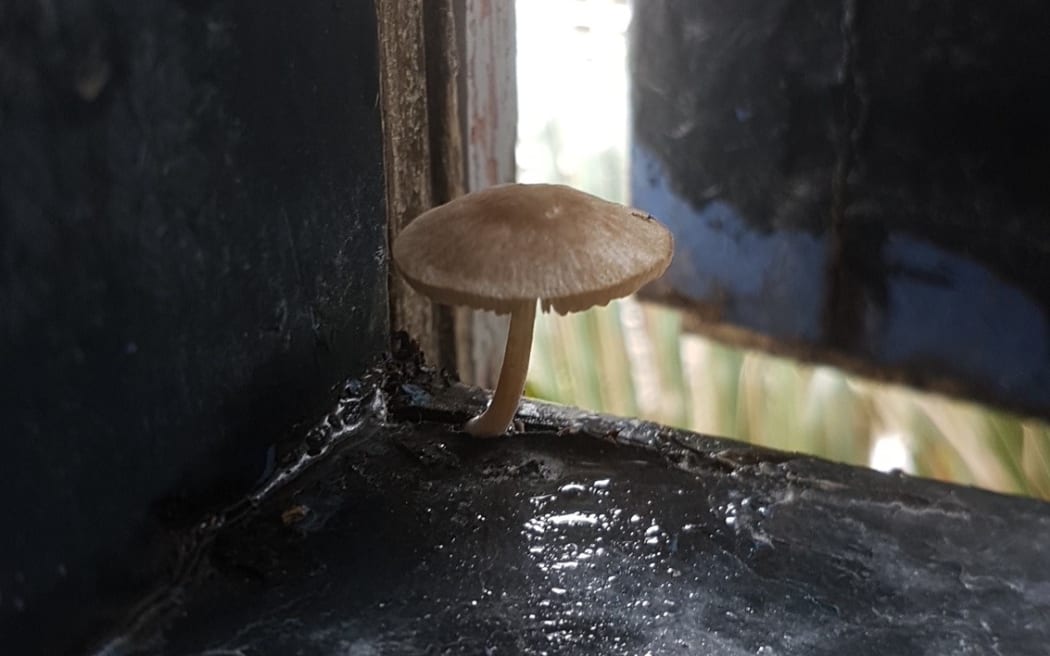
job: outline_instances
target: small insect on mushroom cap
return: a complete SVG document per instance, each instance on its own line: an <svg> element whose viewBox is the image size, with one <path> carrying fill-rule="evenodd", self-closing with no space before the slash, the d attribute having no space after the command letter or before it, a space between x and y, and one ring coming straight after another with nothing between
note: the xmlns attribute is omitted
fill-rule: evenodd
<svg viewBox="0 0 1050 656"><path fill-rule="evenodd" d="M540 184L505 184L470 193L418 216L396 237L393 247L394 264L411 286L438 302L506 313L524 301L539 299L545 311L552 309L562 314L579 311L629 294L661 275L669 265L673 251L673 238L666 228L646 213L562 185Z"/></svg>

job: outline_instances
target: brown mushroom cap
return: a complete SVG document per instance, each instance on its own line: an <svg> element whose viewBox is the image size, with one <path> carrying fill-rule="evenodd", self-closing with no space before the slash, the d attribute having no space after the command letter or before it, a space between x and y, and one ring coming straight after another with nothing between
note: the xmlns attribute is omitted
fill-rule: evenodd
<svg viewBox="0 0 1050 656"><path fill-rule="evenodd" d="M505 184L472 193L425 212L410 223L396 238L392 255L398 269L411 286L437 302L505 313L524 302L539 299L545 312L552 308L560 314L579 311L628 295L663 273L670 263L673 250L673 236L649 214L561 185L539 184Z"/></svg>

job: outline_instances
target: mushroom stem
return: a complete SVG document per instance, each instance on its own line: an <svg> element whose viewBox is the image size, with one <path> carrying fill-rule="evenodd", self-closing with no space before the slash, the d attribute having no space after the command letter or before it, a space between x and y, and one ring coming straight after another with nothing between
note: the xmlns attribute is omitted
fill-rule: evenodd
<svg viewBox="0 0 1050 656"><path fill-rule="evenodd" d="M536 300L523 303L511 312L510 326L501 370L491 402L486 410L466 423L464 430L475 437L494 437L506 433L516 413L524 389L529 362L536 310Z"/></svg>

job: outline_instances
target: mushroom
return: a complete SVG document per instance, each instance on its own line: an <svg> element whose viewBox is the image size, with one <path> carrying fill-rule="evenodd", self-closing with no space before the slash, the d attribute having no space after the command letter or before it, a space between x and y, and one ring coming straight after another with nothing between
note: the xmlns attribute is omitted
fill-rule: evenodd
<svg viewBox="0 0 1050 656"><path fill-rule="evenodd" d="M476 437L490 437L506 433L517 411L528 368L537 300L545 313L552 309L562 315L590 308L630 294L667 270L674 249L671 234L650 215L559 184L504 184L473 192L418 215L395 239L392 251L395 266L411 287L435 301L510 315L510 327L501 371L489 407L464 425L467 432Z"/></svg>

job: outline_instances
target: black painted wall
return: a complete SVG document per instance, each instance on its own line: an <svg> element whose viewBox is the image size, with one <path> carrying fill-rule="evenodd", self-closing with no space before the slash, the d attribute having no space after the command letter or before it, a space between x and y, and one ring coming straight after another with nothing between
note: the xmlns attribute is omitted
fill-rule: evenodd
<svg viewBox="0 0 1050 656"><path fill-rule="evenodd" d="M676 235L676 257L663 281L662 295L701 317L701 329L809 358L820 359L1050 418L1050 41L1050 5L1041 0L881 2L851 0L650 0L636 3L631 39L634 154L631 183L634 203L665 220Z"/></svg>
<svg viewBox="0 0 1050 656"><path fill-rule="evenodd" d="M249 485L264 472L274 444L325 405L336 382L360 370L387 344L385 237L374 8L371 1L296 3L279 0L55 0L9 0L0 4L0 471L0 634L7 644L31 644L46 633L61 639L84 632L164 573L163 534L172 522Z"/></svg>

